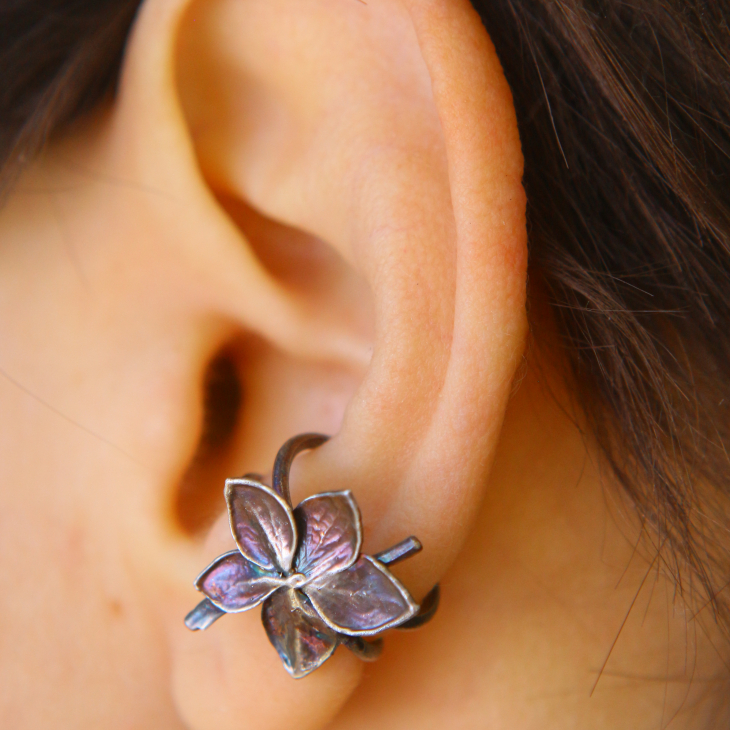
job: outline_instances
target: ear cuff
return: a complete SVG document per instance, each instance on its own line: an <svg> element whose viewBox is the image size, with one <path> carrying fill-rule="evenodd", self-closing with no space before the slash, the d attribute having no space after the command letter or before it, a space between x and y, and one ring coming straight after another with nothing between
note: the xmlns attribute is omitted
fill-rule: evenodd
<svg viewBox="0 0 730 730"><path fill-rule="evenodd" d="M287 441L276 455L271 488L257 473L226 481L225 494L232 532L238 548L215 559L197 578L194 586L206 596L185 618L185 625L193 631L206 629L226 613L238 613L261 606L262 621L268 637L292 678L302 678L323 664L341 643L364 661L375 661L382 651L383 641L378 635L389 628L412 629L429 622L438 609L440 592L437 584L419 606L387 567L417 554L423 547L414 535L373 556L361 554L362 526L359 508L350 490L317 494L292 507L289 489L289 470L297 453L318 447L329 438L319 434L302 434Z"/></svg>

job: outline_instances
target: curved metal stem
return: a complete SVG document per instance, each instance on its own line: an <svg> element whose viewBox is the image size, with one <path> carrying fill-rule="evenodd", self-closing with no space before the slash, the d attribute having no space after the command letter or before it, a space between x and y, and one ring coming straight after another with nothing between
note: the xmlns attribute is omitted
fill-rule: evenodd
<svg viewBox="0 0 730 730"><path fill-rule="evenodd" d="M413 629L421 627L432 619L436 613L440 602L440 587L437 583L432 590L426 595L421 603L419 611L413 618L397 627L399 629Z"/></svg>
<svg viewBox="0 0 730 730"><path fill-rule="evenodd" d="M432 590L426 595L421 603L419 611L413 618L395 628L402 629L416 629L431 620L437 611L440 600L440 587L437 583ZM386 565L392 565L408 558L422 550L422 546L419 540L414 536L410 536L396 545L387 550L380 552L374 556L377 560Z"/></svg>
<svg viewBox="0 0 730 730"><path fill-rule="evenodd" d="M313 433L304 433L289 439L280 449L276 457L273 470L272 488L277 493L292 507L289 487L289 473L293 460L300 452L315 448L328 440L329 436Z"/></svg>
<svg viewBox="0 0 730 730"><path fill-rule="evenodd" d="M361 660L367 662L372 662L377 660L381 653L383 648L383 638L378 638L371 641L367 641L361 637L357 637L346 635L339 635L339 643L345 646L357 656Z"/></svg>

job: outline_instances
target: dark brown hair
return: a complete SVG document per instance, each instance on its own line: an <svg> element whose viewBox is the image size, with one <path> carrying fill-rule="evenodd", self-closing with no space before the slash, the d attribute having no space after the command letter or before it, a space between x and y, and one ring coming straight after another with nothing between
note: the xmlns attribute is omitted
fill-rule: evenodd
<svg viewBox="0 0 730 730"><path fill-rule="evenodd" d="M683 575L698 576L703 596L730 627L727 602L714 600L728 583L729 542L716 525L727 525L730 470L727 451L730 403L730 19L727 0L500 0L480 0L477 4L496 44L514 94L526 161L525 182L529 203L531 267L543 277L571 364L581 407L611 467L643 518L660 556L683 589Z"/></svg>
<svg viewBox="0 0 730 730"><path fill-rule="evenodd" d="M572 368L578 402L607 460L647 526L648 532L680 584L686 567L699 579L706 597L726 621L730 603L719 599L730 565L726 540L710 525L714 519L725 523L730 488L727 451L730 398L730 113L729 9L726 0L478 0L474 1L494 41L514 94L526 162L531 270L545 283ZM25 160L113 89L127 34L140 0L5 0L0 9L0 64L4 79L0 92L0 189L7 189Z"/></svg>

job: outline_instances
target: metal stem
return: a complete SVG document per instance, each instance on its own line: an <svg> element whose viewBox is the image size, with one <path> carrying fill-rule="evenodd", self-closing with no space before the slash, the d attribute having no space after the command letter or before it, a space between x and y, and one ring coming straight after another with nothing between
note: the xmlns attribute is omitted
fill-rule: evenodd
<svg viewBox="0 0 730 730"><path fill-rule="evenodd" d="M329 437L325 435L313 433L306 433L291 438L281 447L276 457L273 472L272 487L291 507L291 502L289 486L289 472L294 459L301 451L313 449L327 441Z"/></svg>
<svg viewBox="0 0 730 730"><path fill-rule="evenodd" d="M361 637L345 635L339 635L339 643L345 646L364 662L371 662L376 661L382 652L384 642L382 638L378 638L368 641Z"/></svg>
<svg viewBox="0 0 730 730"><path fill-rule="evenodd" d="M413 618L397 627L399 629L413 629L418 628L432 619L436 613L439 606L440 598L440 587L437 583L432 590L426 595L420 605L419 612Z"/></svg>
<svg viewBox="0 0 730 730"><path fill-rule="evenodd" d="M423 546L415 536L410 536L396 545L373 556L380 562L386 565L392 565L402 561L421 551ZM440 600L440 587L437 583L432 590L425 596L416 615L408 621L395 628L402 629L416 629L431 620L437 611Z"/></svg>
<svg viewBox="0 0 730 730"><path fill-rule="evenodd" d="M204 598L193 610L189 612L185 618L185 624L187 628L194 631L206 629L222 616L226 613L214 605L209 599Z"/></svg>
<svg viewBox="0 0 730 730"><path fill-rule="evenodd" d="M386 550L376 554L373 557L385 565L392 565L402 561L416 554L422 550L422 545L418 539L414 536L410 536L396 545Z"/></svg>

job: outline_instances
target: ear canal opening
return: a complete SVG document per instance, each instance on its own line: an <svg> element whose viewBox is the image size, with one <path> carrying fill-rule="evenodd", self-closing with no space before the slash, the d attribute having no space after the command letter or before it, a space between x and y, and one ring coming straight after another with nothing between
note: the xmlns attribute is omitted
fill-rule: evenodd
<svg viewBox="0 0 730 730"><path fill-rule="evenodd" d="M184 532L190 535L199 534L212 524L220 511L222 496L222 486L225 480L227 466L234 457L235 437L239 427L244 399L244 391L237 354L233 345L228 345L216 353L206 368L201 382L202 418L200 434L195 452L176 492L174 510L177 522Z"/></svg>
<svg viewBox="0 0 730 730"><path fill-rule="evenodd" d="M204 381L204 411L203 428L200 439L200 450L204 452L215 450L224 446L230 439L235 431L243 400L243 390L236 363L231 353L223 351L212 360L207 369Z"/></svg>

